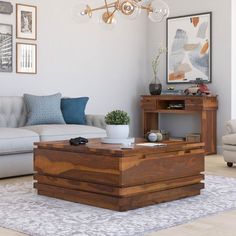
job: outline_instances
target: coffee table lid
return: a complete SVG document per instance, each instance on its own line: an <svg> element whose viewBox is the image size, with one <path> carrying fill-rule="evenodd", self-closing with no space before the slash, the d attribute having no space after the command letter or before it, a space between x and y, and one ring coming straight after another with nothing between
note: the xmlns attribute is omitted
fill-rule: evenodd
<svg viewBox="0 0 236 236"><path fill-rule="evenodd" d="M89 139L89 142L85 145L74 146L70 145L69 140L61 141L38 142L34 144L39 148L62 151L76 152L80 153L95 154L110 155L119 157L130 156L137 154L143 154L160 153L168 151L181 151L183 150L204 148L204 143L198 143L179 141L167 141L163 142L167 145L143 146L138 144L146 142L146 140L141 138L135 138L135 143L133 144L133 148L129 149L122 149L122 144L106 144L102 143L100 138L98 139Z"/></svg>

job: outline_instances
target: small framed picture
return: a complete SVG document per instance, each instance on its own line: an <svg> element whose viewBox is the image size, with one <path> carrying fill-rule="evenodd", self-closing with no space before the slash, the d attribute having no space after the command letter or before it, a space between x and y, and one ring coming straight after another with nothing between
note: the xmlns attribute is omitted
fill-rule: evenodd
<svg viewBox="0 0 236 236"><path fill-rule="evenodd" d="M37 7L35 6L26 5L20 4L16 4L16 37L20 39L24 39L35 40L37 39Z"/></svg>
<svg viewBox="0 0 236 236"><path fill-rule="evenodd" d="M12 25L4 24L0 24L0 72L12 72Z"/></svg>
<svg viewBox="0 0 236 236"><path fill-rule="evenodd" d="M35 44L17 43L16 46L16 72L19 73L32 74L36 74L37 72L37 45Z"/></svg>
<svg viewBox="0 0 236 236"><path fill-rule="evenodd" d="M167 84L187 83L191 83L196 81L200 78L206 83L211 83L212 81L212 21L212 15L211 11L206 13L201 13L192 15L188 15L176 17L172 17L167 19L167 46L168 50L167 57Z"/></svg>

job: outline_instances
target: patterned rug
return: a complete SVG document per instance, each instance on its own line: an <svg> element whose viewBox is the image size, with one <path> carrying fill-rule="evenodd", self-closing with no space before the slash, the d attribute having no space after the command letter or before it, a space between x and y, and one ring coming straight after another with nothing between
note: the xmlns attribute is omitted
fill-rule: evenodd
<svg viewBox="0 0 236 236"><path fill-rule="evenodd" d="M36 195L36 191L32 189L32 181L22 183L3 185L0 186L0 226L18 231L33 236L135 236L142 235L192 221L198 218L203 217L236 208L236 179L216 176L211 176L207 175L205 180L206 188L201 195L139 209L126 212L116 212L99 208L88 206Z"/></svg>

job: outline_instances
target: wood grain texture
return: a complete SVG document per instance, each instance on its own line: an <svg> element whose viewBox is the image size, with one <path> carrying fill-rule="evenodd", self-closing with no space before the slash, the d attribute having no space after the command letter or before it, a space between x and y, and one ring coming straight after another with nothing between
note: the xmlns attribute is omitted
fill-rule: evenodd
<svg viewBox="0 0 236 236"><path fill-rule="evenodd" d="M158 125L159 114L163 113L178 114L193 114L195 113L200 114L201 119L200 120L201 130L198 132L201 132L201 141L205 143L205 148L206 154L216 154L216 146L217 142L216 137L216 113L218 106L217 96L190 96L168 95L159 95L155 96L151 96L141 96L140 104L142 111L142 123L143 135L144 135L151 130L160 129ZM169 104L174 102L180 103L184 105L184 109L168 109Z"/></svg>
<svg viewBox="0 0 236 236"><path fill-rule="evenodd" d="M197 184L204 180L204 175L200 174L200 175L182 178L169 180L165 181L143 185L130 187L117 187L98 184L86 182L82 182L78 181L55 177L36 174L34 177L35 180L42 184L47 185L55 186L67 189L78 190L90 192L103 194L112 196L121 197L134 196L132 195L142 194L170 189L183 186Z"/></svg>
<svg viewBox="0 0 236 236"><path fill-rule="evenodd" d="M119 145L113 145L101 144L100 139L91 139L88 144L77 147L71 146L68 141L50 142L45 142L35 143L38 147L34 149L34 169L36 173L34 177L36 181L35 186L40 194L111 209L123 211L160 202L198 194L203 186L201 182L205 177L201 174L204 170L204 143L193 143L166 141L166 146L160 147L145 147L136 145L140 142L144 142L144 139L137 139L134 148L129 150L122 150Z"/></svg>
<svg viewBox="0 0 236 236"><path fill-rule="evenodd" d="M102 183L111 185L116 184L118 185L120 180L119 165L118 159L110 157L104 156L94 155L89 155L85 153L77 153L54 150L40 149L34 149L34 169L37 173L42 174L54 176L59 176L63 178L73 179L77 180L86 181L91 181L97 183Z"/></svg>
<svg viewBox="0 0 236 236"><path fill-rule="evenodd" d="M204 148L205 144L203 143L198 143L178 141L179 142L171 141L164 141L163 143L168 144L165 146L157 147L159 146L149 147L135 145L134 149L121 149L121 144L103 144L100 139L90 139L88 144L84 145L75 146L71 146L68 140L62 141L38 142L34 143L39 149L43 149L61 151L76 153L81 153L86 154L90 156L93 155L97 155L100 160L101 156L105 156L121 158L129 156L133 156L139 154L146 153L144 154L155 153L164 153L172 151L181 151L183 150L188 151L195 149ZM135 144L142 143L146 142L146 139L140 138L135 138Z"/></svg>
<svg viewBox="0 0 236 236"><path fill-rule="evenodd" d="M181 155L173 156L169 156L167 157L163 156L160 158L157 154L150 157L146 157L142 159L138 159L130 161L123 160L122 166L121 185L124 186L133 186L141 184L145 184L167 180L180 178L197 175L204 169L204 158L202 158L202 154L198 154L193 157L192 154Z"/></svg>
<svg viewBox="0 0 236 236"><path fill-rule="evenodd" d="M171 189L143 194L138 195L129 197L116 197L100 194L89 192L81 191L77 191L49 185L40 184L36 183L34 187L38 189L38 194L70 201L109 209L119 211L125 211L155 204L187 197L198 195L200 194L200 190L204 188L204 184L203 183L192 185Z"/></svg>

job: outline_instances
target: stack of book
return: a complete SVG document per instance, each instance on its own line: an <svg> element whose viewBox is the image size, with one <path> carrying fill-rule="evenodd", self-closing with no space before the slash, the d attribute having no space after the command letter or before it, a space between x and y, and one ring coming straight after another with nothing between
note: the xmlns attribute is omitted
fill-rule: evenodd
<svg viewBox="0 0 236 236"><path fill-rule="evenodd" d="M167 90L162 90L161 94L164 95L184 95L184 91L182 90L173 90L165 89Z"/></svg>

